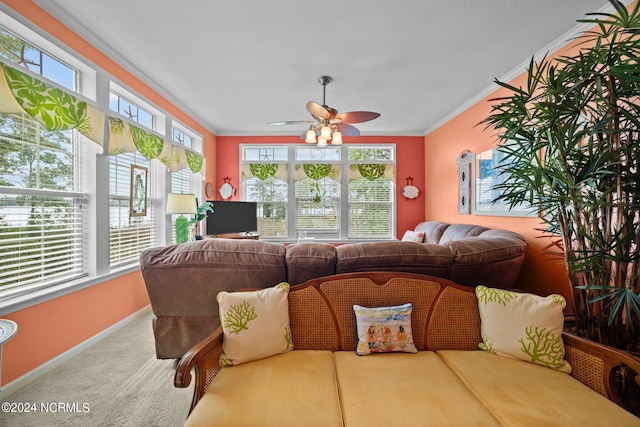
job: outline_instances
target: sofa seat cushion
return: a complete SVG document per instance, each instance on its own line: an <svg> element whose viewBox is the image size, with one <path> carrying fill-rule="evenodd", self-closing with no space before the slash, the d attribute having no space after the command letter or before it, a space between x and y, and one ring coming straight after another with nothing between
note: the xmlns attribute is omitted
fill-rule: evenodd
<svg viewBox="0 0 640 427"><path fill-rule="evenodd" d="M496 426L500 425L438 357L434 352L425 351L414 354L402 353L377 354L365 357L359 356L352 352L334 352L344 423L346 427L359 426L373 427L404 426Z"/></svg>
<svg viewBox="0 0 640 427"><path fill-rule="evenodd" d="M640 419L631 414L570 376L564 373L538 365L481 351L459 351L443 350L436 353L503 425L514 426L628 426L640 426Z"/></svg>
<svg viewBox="0 0 640 427"><path fill-rule="evenodd" d="M300 350L293 351L231 367L222 369L188 418L185 427L218 425L235 427L268 425L279 426L321 427L342 426L342 419L338 397L333 355L330 351Z"/></svg>

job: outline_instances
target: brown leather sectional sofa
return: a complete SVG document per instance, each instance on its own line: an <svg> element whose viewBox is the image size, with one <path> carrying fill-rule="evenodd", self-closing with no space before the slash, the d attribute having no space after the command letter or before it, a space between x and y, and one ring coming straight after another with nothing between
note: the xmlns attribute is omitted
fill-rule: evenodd
<svg viewBox="0 0 640 427"><path fill-rule="evenodd" d="M335 245L317 242L288 245L260 240L210 239L183 244L149 249L141 253L140 264L154 314L153 326L157 358L179 358L194 345L209 335L219 324L216 296L220 290L232 291L243 288L265 288L285 281L292 285L302 283L310 279L334 274L364 271L398 271L423 274L446 278L463 285L472 286L483 284L494 287L514 288L528 245L524 237L514 232L466 224L449 224L441 222L428 221L419 224L414 230L426 233L424 243L393 241L384 241Z"/></svg>

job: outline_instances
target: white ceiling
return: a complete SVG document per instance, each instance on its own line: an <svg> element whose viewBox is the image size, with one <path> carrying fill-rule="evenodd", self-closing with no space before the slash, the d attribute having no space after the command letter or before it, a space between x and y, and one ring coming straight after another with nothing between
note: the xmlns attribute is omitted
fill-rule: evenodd
<svg viewBox="0 0 640 427"><path fill-rule="evenodd" d="M586 13L612 9L605 0L322 0L35 0L44 8L194 117L218 135L301 135L306 125L270 126L273 121L310 119L304 105L311 100L322 103L322 87L316 79L323 74L335 79L327 88L326 103L340 111L367 110L381 113L381 117L373 121L356 125L364 135L423 135L493 89L492 79L513 76L534 54L557 48L566 41Z"/></svg>

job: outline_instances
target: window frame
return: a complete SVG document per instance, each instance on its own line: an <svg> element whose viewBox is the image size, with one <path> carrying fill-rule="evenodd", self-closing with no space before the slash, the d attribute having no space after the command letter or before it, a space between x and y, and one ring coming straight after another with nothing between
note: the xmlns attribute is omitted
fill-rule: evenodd
<svg viewBox="0 0 640 427"><path fill-rule="evenodd" d="M340 187L338 199L340 220L338 224L337 235L328 232L304 230L296 228L298 207L294 177L296 164L313 163L309 160L296 160L296 149L314 148L306 144L275 143L271 144L248 143L239 145L239 164L240 200L247 201L257 201L248 198L246 184L242 176L243 165L260 161L254 159L246 160L245 153L246 149L272 150L286 148L287 152L287 160L280 159L271 161L268 163L286 164L288 168L287 189L287 202L273 202L286 205L286 236L261 236L263 240L288 242L297 240L298 232L302 232L308 237L315 237L319 241L329 241L334 243L384 240L396 240L397 204L396 189L397 183L397 178L393 183L389 193L390 216L389 237L356 237L350 238L348 234L349 210L352 203L349 199L349 165L354 164L349 158L349 149L386 148L391 149L393 159L385 161L378 160L374 163L380 163L396 165L397 148L395 143L373 143L330 145L325 148L315 148L319 150L339 150L340 156L339 160L333 159L323 159L316 162L338 165L341 170ZM324 233L326 237L322 237Z"/></svg>
<svg viewBox="0 0 640 427"><path fill-rule="evenodd" d="M139 270L138 259L116 266L109 266L109 185L97 185L109 180L109 154L98 155L92 143L80 141L79 145L86 165L78 172L86 187L81 193L88 194L86 226L83 237L87 245L87 273L74 279L62 280L58 283L41 283L14 287L0 292L0 315L23 309ZM38 75L30 69L22 70L52 85L76 94L80 97L92 102L108 116L120 116L109 109L110 92L114 89L128 100L136 102L155 116L152 131L166 138L172 133L171 126L174 122L169 113L140 96L102 69L89 62L68 47L49 40L48 35L28 21L15 19L20 17L10 13L10 9L0 5L0 26L43 53L76 70L76 85L75 92L52 81L45 76ZM149 195L149 201L158 214L154 232L158 246L167 243L170 236L166 231L172 225L169 217L164 214L165 206L164 195L170 191L170 172L157 160L152 160L151 164L158 163L149 177L156 180L155 195ZM186 131L195 140L189 148L202 154L203 137L182 124L178 124L181 131ZM193 190L202 193L199 177L190 171ZM17 66L7 59L0 57L0 61Z"/></svg>

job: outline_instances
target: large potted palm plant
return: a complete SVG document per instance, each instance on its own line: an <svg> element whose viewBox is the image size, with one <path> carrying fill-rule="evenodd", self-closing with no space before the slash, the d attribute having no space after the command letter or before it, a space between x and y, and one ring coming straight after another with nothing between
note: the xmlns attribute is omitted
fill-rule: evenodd
<svg viewBox="0 0 640 427"><path fill-rule="evenodd" d="M638 351L640 328L640 15L638 2L629 12L618 0L610 0L617 12L610 14L593 14L580 21L594 25L594 29L577 37L575 53L560 57L532 60L527 70L525 86L520 88L501 81L495 81L509 92L507 96L493 99L492 113L482 123L499 133L498 149L505 158L499 166L504 181L497 186L501 193L497 198L513 207L528 204L539 213L546 226L545 231L556 237L563 256L572 291L577 334L625 350Z"/></svg>

